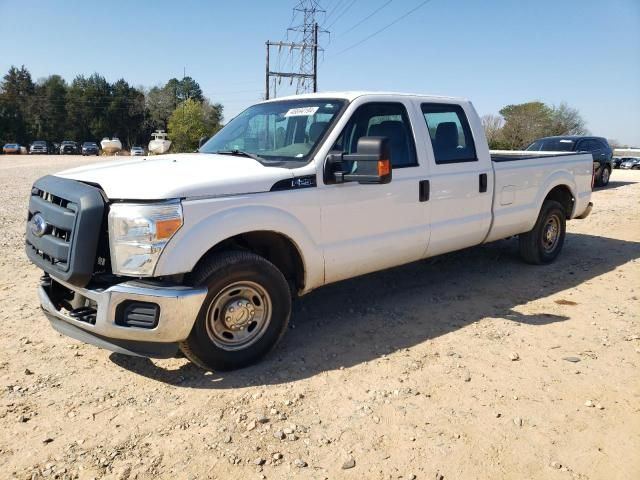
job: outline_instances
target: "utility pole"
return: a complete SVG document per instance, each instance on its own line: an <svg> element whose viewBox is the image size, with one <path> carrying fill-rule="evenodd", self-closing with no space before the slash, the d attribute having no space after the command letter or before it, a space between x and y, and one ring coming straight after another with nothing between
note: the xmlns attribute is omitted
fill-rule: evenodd
<svg viewBox="0 0 640 480"><path fill-rule="evenodd" d="M318 51L322 50L319 44L319 33L329 33L321 29L316 17L325 12L320 6L318 0L300 0L294 9L294 20L302 16L302 24L288 29L288 31L300 33L302 37L299 42L280 41L276 42L266 41L265 99L274 98L277 84L281 82L283 78L289 79L291 86L296 80L296 94L306 93L312 91L317 93L318 85ZM298 71L289 71L271 70L271 50L277 47L279 56L283 49L288 49L290 55L299 55ZM270 87L272 78L274 79L273 94Z"/></svg>
<svg viewBox="0 0 640 480"><path fill-rule="evenodd" d="M319 27L317 21L314 25L313 58L313 93L317 92L317 84L318 86L317 79L318 67L317 63L318 57L318 31Z"/></svg>

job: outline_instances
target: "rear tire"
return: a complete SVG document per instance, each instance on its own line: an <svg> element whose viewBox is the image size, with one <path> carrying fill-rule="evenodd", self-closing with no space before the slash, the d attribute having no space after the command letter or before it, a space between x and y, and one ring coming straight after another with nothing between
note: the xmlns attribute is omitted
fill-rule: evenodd
<svg viewBox="0 0 640 480"><path fill-rule="evenodd" d="M610 180L611 171L609 167L605 167L601 169L601 171L596 180L596 186L601 187L608 185L608 184Z"/></svg>
<svg viewBox="0 0 640 480"><path fill-rule="evenodd" d="M271 262L251 252L239 251L228 251L214 254L194 272L192 279L195 285L207 286L208 292L189 337L179 345L186 358L204 369L221 371L242 368L255 362L274 348L286 330L291 312L291 293L285 277Z"/></svg>
<svg viewBox="0 0 640 480"><path fill-rule="evenodd" d="M559 254L563 246L566 232L566 213L563 207L559 202L552 200L545 200L543 204L534 228L529 232L519 235L519 241L520 255L527 263L534 264L547 264L553 262Z"/></svg>

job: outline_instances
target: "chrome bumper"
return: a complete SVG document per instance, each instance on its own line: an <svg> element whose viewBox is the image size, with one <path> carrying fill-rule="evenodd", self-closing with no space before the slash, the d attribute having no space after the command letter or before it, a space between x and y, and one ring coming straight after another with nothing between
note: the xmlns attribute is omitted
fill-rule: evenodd
<svg viewBox="0 0 640 480"><path fill-rule="evenodd" d="M53 281L74 292L73 308L89 306L97 310L94 324L72 317L68 310L56 308L48 291L48 287L40 286L38 292L41 307L55 329L64 334L88 343L122 353L145 356L162 357L171 356L169 352L175 352L176 342L186 339L190 332L207 293L207 288L194 288L183 286L157 286L134 281L121 283L105 289L95 290L80 288L51 277ZM118 325L115 323L116 309L123 301L151 302L158 305L160 311L157 325L153 328L142 328Z"/></svg>

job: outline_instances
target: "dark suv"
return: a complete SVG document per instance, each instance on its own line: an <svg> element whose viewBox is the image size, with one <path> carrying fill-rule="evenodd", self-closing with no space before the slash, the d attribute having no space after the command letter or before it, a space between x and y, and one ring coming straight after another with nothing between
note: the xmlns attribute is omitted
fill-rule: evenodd
<svg viewBox="0 0 640 480"><path fill-rule="evenodd" d="M608 184L613 166L613 151L606 139L602 137L584 136L555 136L542 138L537 140L527 147L527 151L543 151L588 152L592 153L594 165L595 186L604 186Z"/></svg>
<svg viewBox="0 0 640 480"><path fill-rule="evenodd" d="M94 142L87 142L87 141L83 143L81 148L81 152L83 156L88 155L99 155L99 149L98 145Z"/></svg>
<svg viewBox="0 0 640 480"><path fill-rule="evenodd" d="M73 141L69 141L65 140L66 141L63 141L60 147L60 154L77 154L81 152L77 143Z"/></svg>

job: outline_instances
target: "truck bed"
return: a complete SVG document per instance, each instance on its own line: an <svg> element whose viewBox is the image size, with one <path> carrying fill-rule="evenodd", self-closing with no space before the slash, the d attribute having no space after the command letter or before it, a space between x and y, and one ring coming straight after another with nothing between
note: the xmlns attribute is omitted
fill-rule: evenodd
<svg viewBox="0 0 640 480"><path fill-rule="evenodd" d="M493 150L490 150L490 154L492 162L503 162L538 159L549 157L569 157L582 154L583 153L569 152L552 152L530 151Z"/></svg>
<svg viewBox="0 0 640 480"><path fill-rule="evenodd" d="M486 241L496 240L530 230L533 226L543 200L554 184L563 184L569 186L575 203L574 212L568 212L569 218L581 214L587 207L590 198L592 177L592 155L588 153L557 152L507 151L490 151L494 174L494 186L493 223Z"/></svg>

